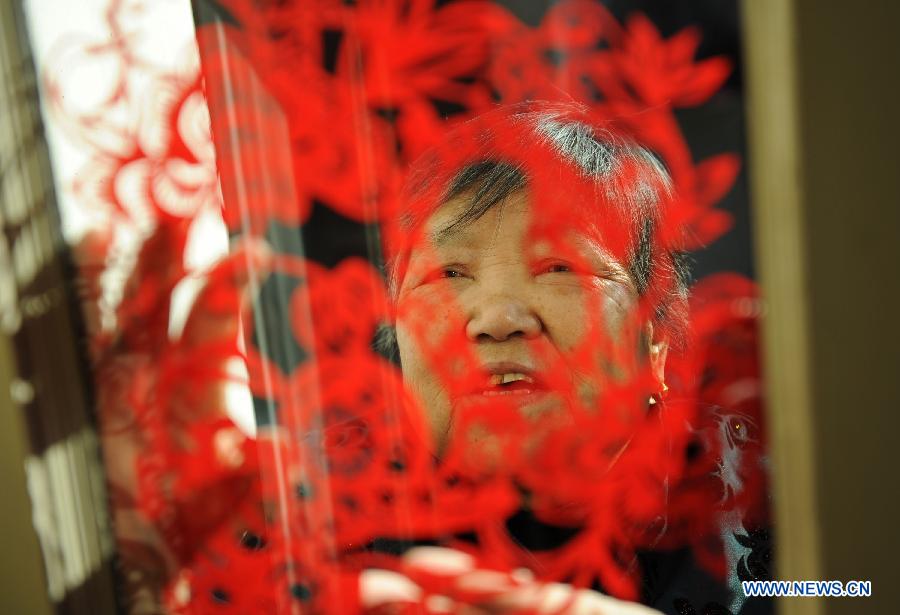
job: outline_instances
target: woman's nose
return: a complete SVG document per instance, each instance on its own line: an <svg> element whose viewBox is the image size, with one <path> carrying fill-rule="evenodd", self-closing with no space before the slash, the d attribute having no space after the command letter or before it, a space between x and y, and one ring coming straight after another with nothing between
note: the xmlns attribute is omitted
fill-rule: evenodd
<svg viewBox="0 0 900 615"><path fill-rule="evenodd" d="M539 334L542 329L541 321L531 308L521 298L508 294L494 293L484 297L472 311L471 316L466 325L466 332L469 339L473 341L503 341L516 336L530 338Z"/></svg>

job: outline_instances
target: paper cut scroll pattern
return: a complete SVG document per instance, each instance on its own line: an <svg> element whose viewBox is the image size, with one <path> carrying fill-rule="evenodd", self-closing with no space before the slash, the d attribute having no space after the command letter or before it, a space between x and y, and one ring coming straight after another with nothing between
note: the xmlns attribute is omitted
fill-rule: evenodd
<svg viewBox="0 0 900 615"><path fill-rule="evenodd" d="M157 570L156 585L168 610L187 613L308 612L357 612L357 573L365 566L397 567L396 560L364 550L375 539L442 539L500 569L532 564L543 579L602 585L608 592L635 599L639 571L631 565L636 549L693 544L702 562L721 568L721 555L708 545L723 514L737 508L759 514L761 448L745 433L760 423L760 400L737 386L758 378L751 313L736 319L723 307L756 300L751 283L730 276L704 281L696 287L691 334L698 342L672 361L672 389L662 411L630 418L627 449L610 449L618 426L585 411L542 441L540 450L525 455L516 437L531 428L502 404L485 424L502 433L503 464L478 466L458 447L436 465L422 409L404 389L399 368L372 350L373 337L394 309L379 269L363 259L347 258L329 268L281 240L276 228L311 234L310 219L321 209L370 229L381 223L387 237L399 211L399 191L410 163L443 139L449 129L494 108L531 99L582 102L591 123L608 126L654 151L671 174L677 199L660 234L663 247L684 236L691 250L719 238L732 222L716 205L733 184L740 162L732 153L694 162L672 110L703 103L721 87L730 69L723 59L694 60L700 34L690 29L665 40L642 15L620 24L600 3L569 0L555 4L533 28L492 2L262 2L218 2L228 19L197 27L203 68L190 53L181 66L160 68L130 47L135 39L120 21L139 3L112 1L107 14L112 42L77 48L76 62L110 61L117 67L107 96L83 109L65 101L63 73L50 71L47 90L56 111L95 153L76 189L90 206L108 211L112 225L145 220L155 231L145 240L117 312L116 330L95 333L101 425L115 432L106 446L108 460L125 451L131 483L114 503L142 517L151 539L140 544L120 534L126 567ZM186 275L181 259L190 221L220 203L218 170L228 229L251 240L244 251L211 271L183 336L170 339L168 306L175 284ZM222 366L234 355L247 360L250 391L273 419L256 440L242 436L222 414L215 384L233 377ZM522 488L535 496L535 512L544 523L565 525L574 519L560 502L576 502L578 533L561 548L528 555L512 540L503 524L520 508ZM263 284L268 275L276 276L282 321L245 315L242 347L233 328L193 338L192 327L236 310L245 281ZM276 334L300 349L292 362L279 361L266 341ZM740 469L725 476L721 456L739 451ZM150 83L146 98L134 95L135 77ZM366 246L376 263L382 247L377 237ZM462 533L479 538L478 545L458 539ZM736 404L730 414L711 409ZM211 131L204 96L211 100ZM265 236L268 249L251 241Z"/></svg>

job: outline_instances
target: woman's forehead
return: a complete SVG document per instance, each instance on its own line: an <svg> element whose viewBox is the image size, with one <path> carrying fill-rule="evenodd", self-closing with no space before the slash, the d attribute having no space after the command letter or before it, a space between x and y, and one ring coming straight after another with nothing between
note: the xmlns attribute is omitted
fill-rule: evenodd
<svg viewBox="0 0 900 615"><path fill-rule="evenodd" d="M528 222L532 216L529 199L524 191L517 191L491 207L475 215L471 215L472 205L471 194L467 193L453 198L442 205L425 221L425 237L431 245L439 246L448 244L471 243L481 235L485 229L490 228L496 233L509 233L522 230L523 224Z"/></svg>
<svg viewBox="0 0 900 615"><path fill-rule="evenodd" d="M598 233L594 221L585 216L560 215L561 206L548 199L534 199L527 190L522 189L511 194L476 217L466 217L471 207L471 195L460 195L440 206L424 223L422 241L415 243L438 247L448 246L481 247L502 237L527 241L530 251L540 252L548 250L548 246L559 241L602 244L602 236Z"/></svg>

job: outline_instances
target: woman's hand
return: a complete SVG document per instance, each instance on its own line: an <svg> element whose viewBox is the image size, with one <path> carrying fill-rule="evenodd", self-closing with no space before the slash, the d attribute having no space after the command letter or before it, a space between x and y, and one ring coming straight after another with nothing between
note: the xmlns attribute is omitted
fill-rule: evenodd
<svg viewBox="0 0 900 615"><path fill-rule="evenodd" d="M403 558L403 573L384 570L367 570L360 575L360 591L361 605L364 610L401 614L407 606L423 605L428 613L438 614L447 613L474 615L505 613L520 613L582 615L651 615L659 612L642 605L623 601L587 589L577 589L568 584L538 582L528 570L517 570L510 574L478 567L475 559L467 554L456 550L434 547L419 547L409 551Z"/></svg>

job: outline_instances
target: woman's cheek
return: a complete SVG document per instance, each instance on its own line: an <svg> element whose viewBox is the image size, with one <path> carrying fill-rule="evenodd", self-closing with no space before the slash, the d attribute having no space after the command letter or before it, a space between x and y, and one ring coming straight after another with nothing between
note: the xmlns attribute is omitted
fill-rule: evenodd
<svg viewBox="0 0 900 615"><path fill-rule="evenodd" d="M573 351L581 345L587 336L589 325L587 293L582 288L572 285L548 285L540 289L540 296L537 303L539 316L544 325L547 334L553 344L560 352L567 353Z"/></svg>
<svg viewBox="0 0 900 615"><path fill-rule="evenodd" d="M439 355L446 352L447 344L462 344L465 340L464 335L465 325L462 308L456 294L444 285L435 284L431 287L419 289L400 302L398 306L398 320L403 320L410 335L425 352Z"/></svg>
<svg viewBox="0 0 900 615"><path fill-rule="evenodd" d="M450 407L449 398L441 384L439 376L432 367L434 356L424 348L420 336L413 335L402 320L397 321L397 338L404 382L408 391L416 401L431 429L433 441L439 452L445 444L450 418Z"/></svg>
<svg viewBox="0 0 900 615"><path fill-rule="evenodd" d="M554 344L563 352L582 352L588 348L595 350L611 349L624 345L629 333L633 328L629 326L636 312L636 301L630 291L610 282L584 280L577 285L549 285L543 289L540 304L541 317Z"/></svg>
<svg viewBox="0 0 900 615"><path fill-rule="evenodd" d="M639 356L637 339L640 329L637 325L637 302L628 290L614 287L609 283L595 285L586 284L574 291L563 288L550 289L545 295L542 307L544 320L552 343L562 355L572 373L577 402L586 408L596 408L603 404L603 396L614 383L621 384L626 382L634 375Z"/></svg>
<svg viewBox="0 0 900 615"><path fill-rule="evenodd" d="M461 349L454 351L454 345L464 343L464 337L458 334L464 330L454 296L441 297L436 289L416 293L398 305L397 335L403 377L409 391L418 402L431 429L437 455L446 447L452 412L447 383L448 357L462 355Z"/></svg>

